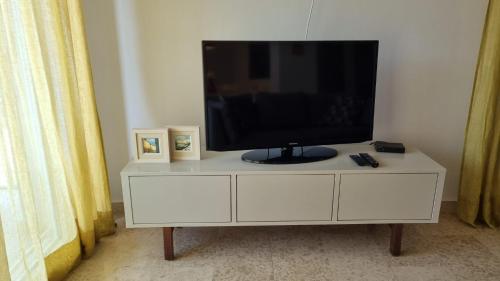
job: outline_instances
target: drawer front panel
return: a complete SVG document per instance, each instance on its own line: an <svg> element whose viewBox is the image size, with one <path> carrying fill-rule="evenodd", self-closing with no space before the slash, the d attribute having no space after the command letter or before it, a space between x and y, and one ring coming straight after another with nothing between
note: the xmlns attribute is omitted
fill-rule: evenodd
<svg viewBox="0 0 500 281"><path fill-rule="evenodd" d="M129 177L132 212L132 217L135 224L147 223L148 224L182 223L213 222L230 222L230 176L148 176L146 177Z"/></svg>
<svg viewBox="0 0 500 281"><path fill-rule="evenodd" d="M437 174L345 174L340 176L340 182L338 220L431 220L437 181Z"/></svg>
<svg viewBox="0 0 500 281"><path fill-rule="evenodd" d="M237 220L241 222L289 221L308 221L331 220L332 216L332 210L334 183L334 175L244 175L242 176L237 176Z"/></svg>

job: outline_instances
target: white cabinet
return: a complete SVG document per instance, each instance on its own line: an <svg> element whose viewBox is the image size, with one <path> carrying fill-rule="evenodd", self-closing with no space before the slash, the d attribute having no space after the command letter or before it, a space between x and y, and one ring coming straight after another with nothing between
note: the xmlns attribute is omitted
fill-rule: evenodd
<svg viewBox="0 0 500 281"><path fill-rule="evenodd" d="M135 176L129 177L132 218L134 224L155 224L178 223L221 223L230 221L230 176Z"/></svg>
<svg viewBox="0 0 500 281"><path fill-rule="evenodd" d="M334 185L334 175L242 175L237 177L236 189L237 221L242 222L262 222L295 221L330 221L332 216Z"/></svg>
<svg viewBox="0 0 500 281"><path fill-rule="evenodd" d="M205 153L200 161L177 161L170 163L129 163L122 173L123 194L127 227L158 227L284 225L381 223L434 223L438 221L446 169L418 150L409 147L406 154L376 153L371 146L365 144L335 145L339 152L337 157L320 162L288 165L276 165L254 164L241 161L241 151ZM348 156L353 154L366 151L381 163L377 169L369 166L359 167Z"/></svg>
<svg viewBox="0 0 500 281"><path fill-rule="evenodd" d="M344 174L340 176L340 188L338 202L338 221L351 220L358 220L362 221L373 220L431 220L433 213L433 207L435 200L438 174L434 173L422 174L408 174Z"/></svg>
<svg viewBox="0 0 500 281"><path fill-rule="evenodd" d="M408 148L406 154L376 153L371 146L364 144L335 145L339 152L337 157L320 162L288 165L276 165L254 164L241 161L241 151L205 153L200 161L177 161L170 163L130 163L121 171L126 225L133 228L152 227L163 227L165 259L173 259L173 227L277 225L380 224L392 225L390 250L393 255L400 255L402 226L409 223L438 223L446 169L418 150ZM377 169L368 166L358 167L348 156L366 151L381 163Z"/></svg>

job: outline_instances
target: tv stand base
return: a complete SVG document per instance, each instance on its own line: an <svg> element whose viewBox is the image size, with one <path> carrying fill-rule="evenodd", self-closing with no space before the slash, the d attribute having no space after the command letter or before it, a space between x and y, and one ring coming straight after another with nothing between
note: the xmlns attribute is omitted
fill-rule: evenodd
<svg viewBox="0 0 500 281"><path fill-rule="evenodd" d="M394 256L400 256L401 252L402 233L403 229L403 224L390 224L391 230L390 249L390 253Z"/></svg>
<svg viewBox="0 0 500 281"><path fill-rule="evenodd" d="M174 260L174 249L173 236L173 232L174 228L172 227L163 227L164 253L165 260Z"/></svg>
<svg viewBox="0 0 500 281"><path fill-rule="evenodd" d="M240 158L244 161L252 163L265 164L292 164L307 163L325 160L335 157L338 153L336 149L321 146L303 147L297 147L287 146L289 147L252 150L243 154Z"/></svg>
<svg viewBox="0 0 500 281"><path fill-rule="evenodd" d="M403 224L390 224L391 230L390 245L389 249L391 254L394 256L400 256L401 252L402 232L403 228ZM170 260L168 261L174 260L174 250L173 235L174 227L163 227L164 253L165 260Z"/></svg>

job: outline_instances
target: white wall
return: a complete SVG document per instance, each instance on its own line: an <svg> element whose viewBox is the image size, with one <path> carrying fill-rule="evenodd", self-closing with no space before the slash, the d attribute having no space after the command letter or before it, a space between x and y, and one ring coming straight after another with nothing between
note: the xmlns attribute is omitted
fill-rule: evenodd
<svg viewBox="0 0 500 281"><path fill-rule="evenodd" d="M105 151L112 197L113 202L122 201L121 189L121 185L119 173L129 159L127 138L129 134L127 128L123 89L121 75L121 66L118 51L118 45L114 2L111 0L83 0L83 4L88 43L92 68L97 105L104 141Z"/></svg>
<svg viewBox="0 0 500 281"><path fill-rule="evenodd" d="M200 41L205 39L278 40L303 40L311 0L189 0L83 0L99 112L102 123L113 201L121 201L119 171L126 163L133 148L129 137L131 128L163 126L169 124L195 124L203 127L201 46ZM444 198L448 200L456 200L465 126L487 0L315 0L307 39L315 40L380 39L374 135L377 140L401 141L418 147L448 169Z"/></svg>

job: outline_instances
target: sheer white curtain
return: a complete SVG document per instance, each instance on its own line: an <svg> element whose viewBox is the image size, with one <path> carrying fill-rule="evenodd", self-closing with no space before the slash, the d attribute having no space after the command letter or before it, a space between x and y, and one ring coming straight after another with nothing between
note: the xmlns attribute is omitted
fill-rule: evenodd
<svg viewBox="0 0 500 281"><path fill-rule="evenodd" d="M48 122L43 122L40 102L47 102L48 98L44 101L35 90L40 86L36 80L36 72L45 70L37 67L37 60L43 57L37 55L44 50L33 48L33 40L36 36L36 27L32 18L36 11L30 10L30 5L24 5L22 1L1 1L0 2L0 60L2 65L0 69L0 213L11 280L47 280L44 258L57 249L75 238L77 233L74 213L71 206L65 175L60 156L64 151L60 144L64 142L57 133L57 129L47 130L46 126Z"/></svg>

